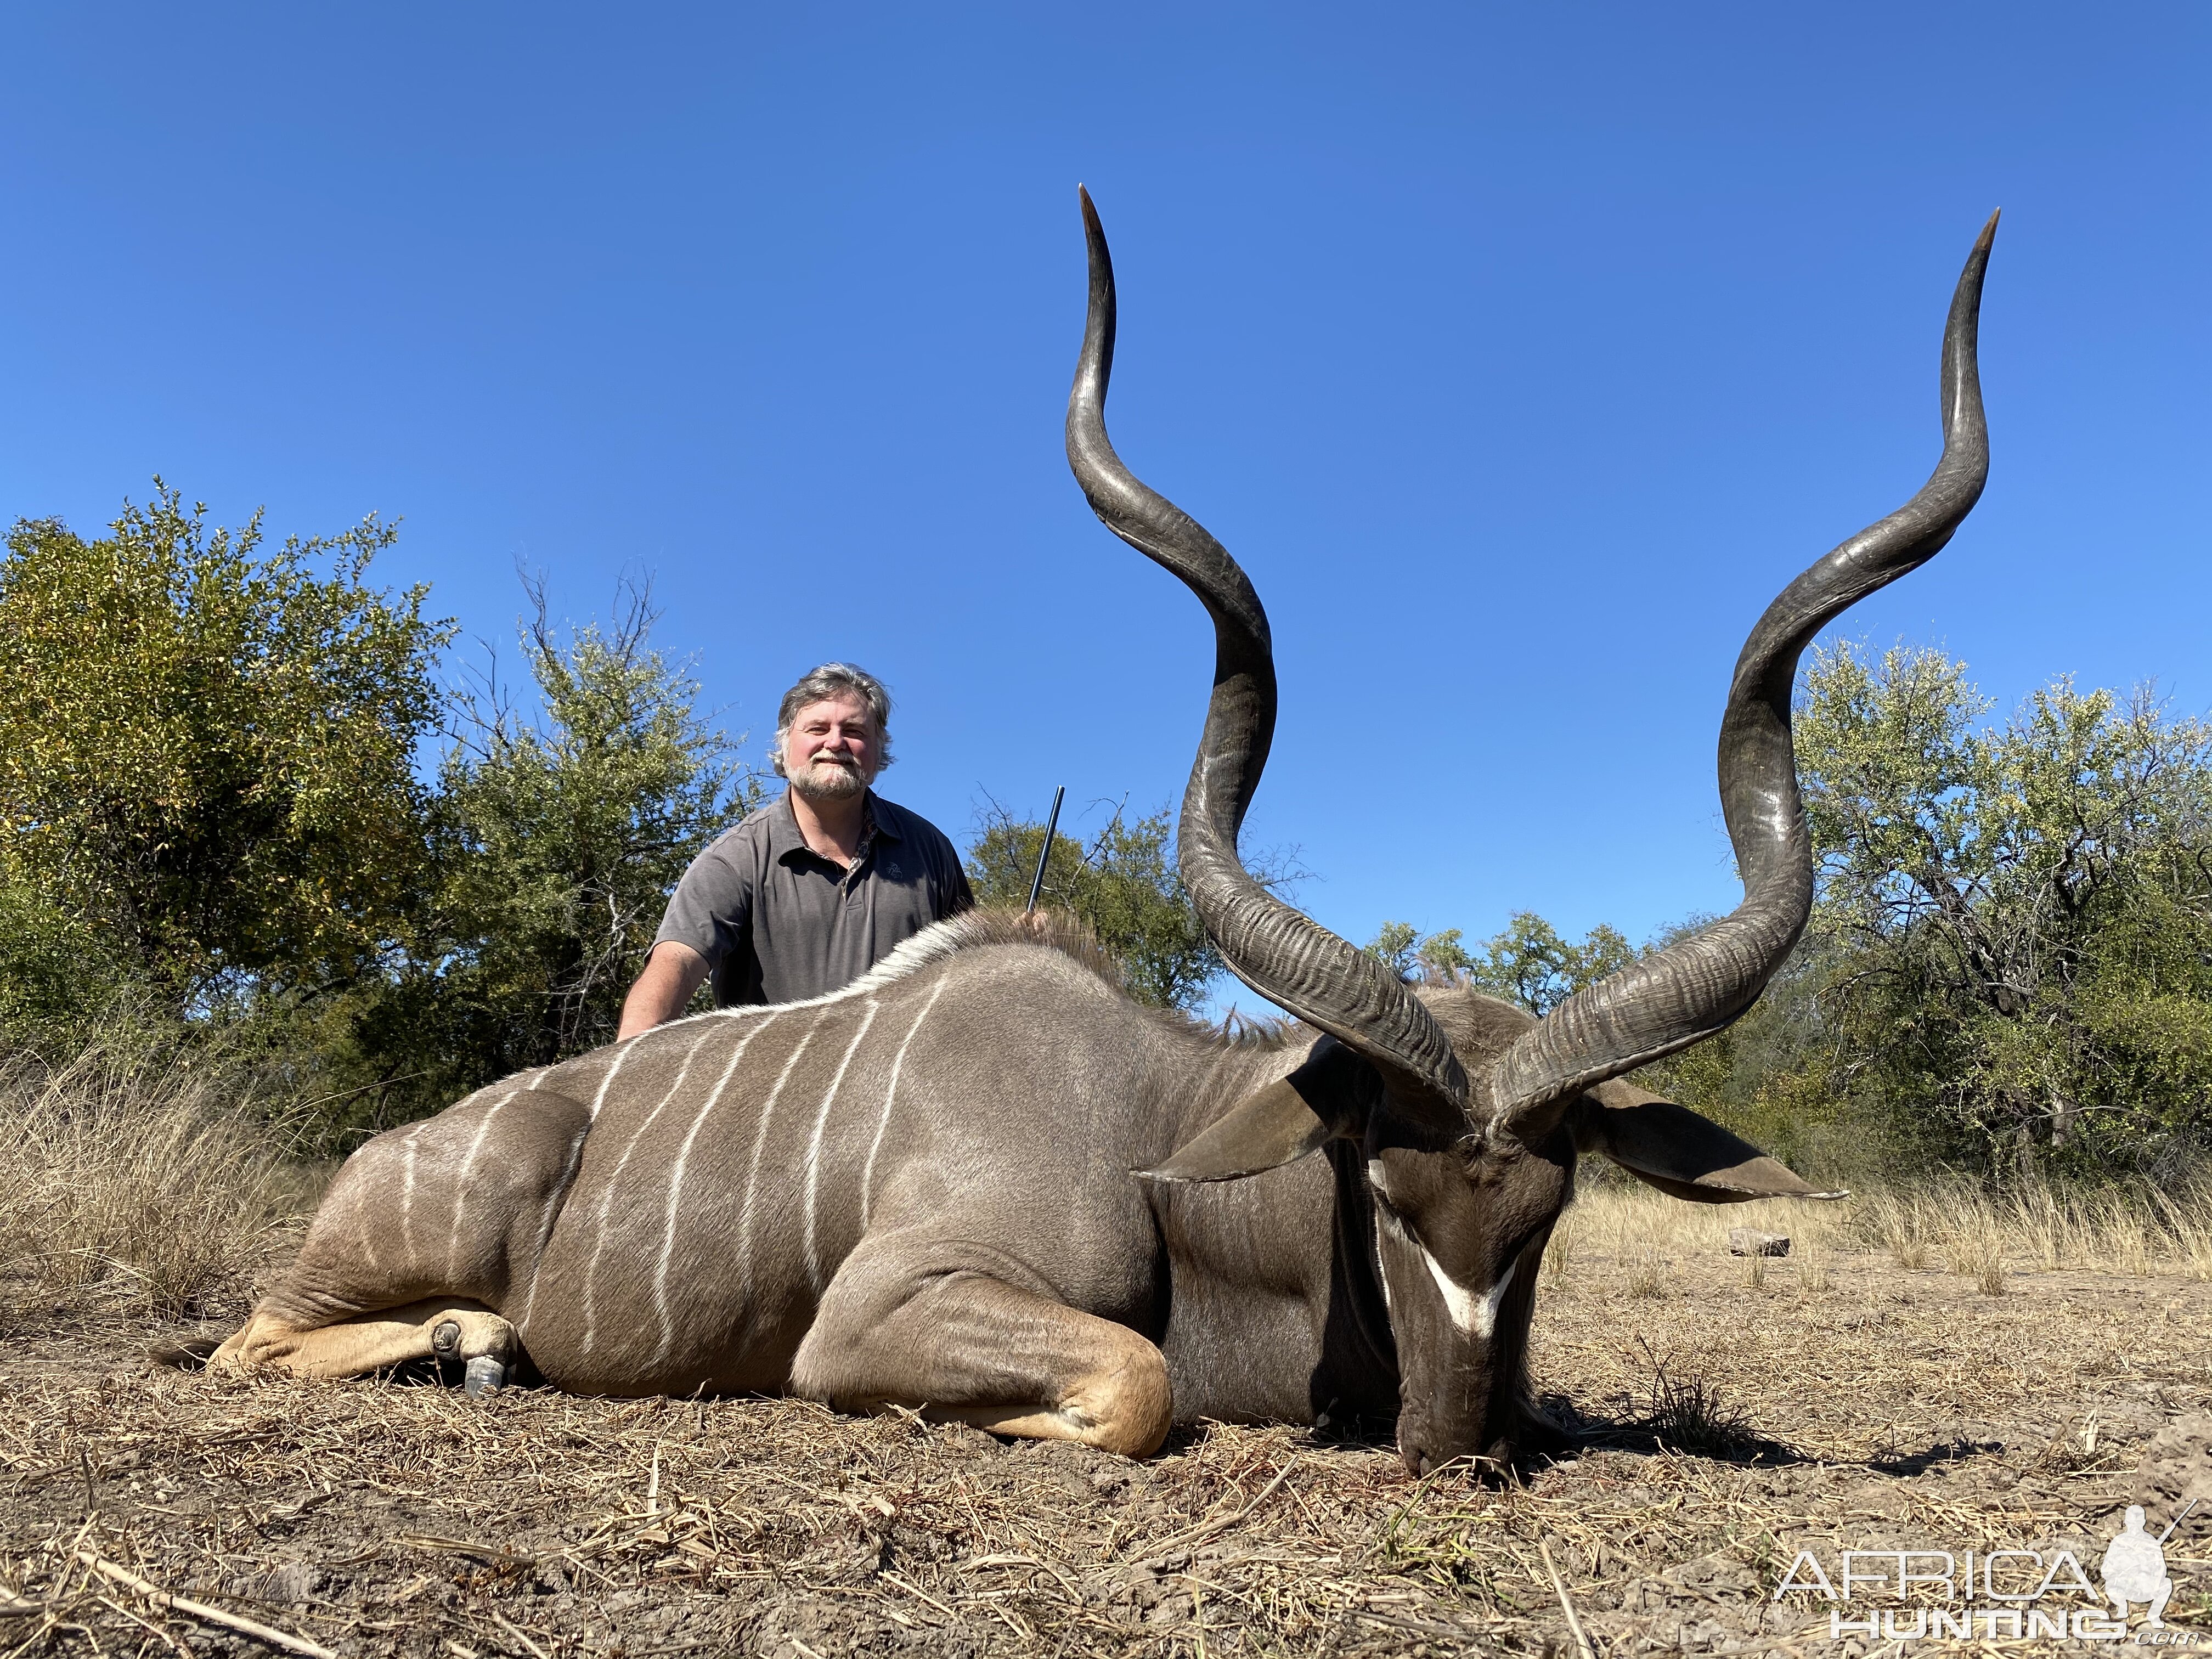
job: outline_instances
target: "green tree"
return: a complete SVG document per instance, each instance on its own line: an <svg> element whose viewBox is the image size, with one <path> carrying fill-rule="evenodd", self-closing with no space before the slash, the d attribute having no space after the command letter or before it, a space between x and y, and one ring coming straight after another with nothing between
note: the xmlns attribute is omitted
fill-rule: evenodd
<svg viewBox="0 0 2212 1659"><path fill-rule="evenodd" d="M100 999L87 984L112 976L112 962L98 935L29 887L0 880L0 1051L37 1045L41 1038L63 1034L77 1024Z"/></svg>
<svg viewBox="0 0 2212 1659"><path fill-rule="evenodd" d="M1565 940L1547 920L1532 912L1518 912L1510 918L1507 928L1486 943L1482 957L1467 971L1477 988L1516 1002L1540 1017L1577 991L1603 978L1634 960L1637 953L1620 933L1604 923L1595 926L1579 944Z"/></svg>
<svg viewBox="0 0 2212 1659"><path fill-rule="evenodd" d="M379 970L405 948L428 885L427 796L413 763L441 708L432 667L450 629L422 618L423 587L396 594L368 585L367 568L396 532L372 518L342 535L264 547L259 515L237 532L217 528L159 480L150 504L126 505L105 537L87 541L55 520L17 522L0 560L0 647L10 670L0 681L0 878L12 916L27 928L0 962L17 1001L39 1000L58 960L93 951L74 970L79 988L120 975L180 1015L239 1000L325 996Z"/></svg>
<svg viewBox="0 0 2212 1659"><path fill-rule="evenodd" d="M1132 822L1119 810L1090 844L1056 833L1042 902L1070 911L1089 925L1120 963L1130 994L1152 1006L1189 1009L1199 1005L1222 966L1176 872L1171 816L1164 810ZM979 904L1025 905L1045 830L1041 823L1019 821L994 801L981 816L966 859L967 873ZM1263 859L1261 873L1271 882L1285 878Z"/></svg>
<svg viewBox="0 0 2212 1659"><path fill-rule="evenodd" d="M562 636L551 623L544 587L533 584L520 643L535 691L535 708L520 711L498 686L495 668L458 696L436 815L439 947L381 1017L388 1070L404 1056L427 1068L446 1094L530 1065L550 1063L612 1040L623 997L656 932L667 897L687 866L710 842L761 802L761 781L735 758L737 744L696 710L699 688L687 665L671 663L648 642L655 615L644 590L627 590L610 625L586 624ZM422 1054L422 1031L437 1033L435 1052Z"/></svg>
<svg viewBox="0 0 2212 1659"><path fill-rule="evenodd" d="M1413 924L1398 921L1384 921L1375 938L1362 948L1379 959L1403 980L1417 977L1420 968L1419 951L1425 938ZM1434 937L1443 938L1448 935L1455 947L1459 930L1453 929Z"/></svg>
<svg viewBox="0 0 2212 1659"><path fill-rule="evenodd" d="M1571 994L1635 959L1636 951L1618 931L1601 923L1579 945L1565 940L1541 915L1521 911L1511 917L1507 928L1486 942L1477 957L1462 945L1462 931L1455 928L1425 935L1407 922L1386 922L1365 948L1404 977L1461 983L1518 1004L1540 1016Z"/></svg>
<svg viewBox="0 0 2212 1659"><path fill-rule="evenodd" d="M1449 980L1475 967L1474 961L1461 945L1462 930L1452 928L1425 935L1409 923L1386 921L1364 950L1386 963L1400 978Z"/></svg>
<svg viewBox="0 0 2212 1659"><path fill-rule="evenodd" d="M2212 727L2171 714L2147 690L2126 699L2060 680L2033 693L2000 726L1960 664L1935 652L1899 647L1878 657L1847 644L1814 654L1801 690L1796 741L1820 878L1810 941L1823 966L1819 1006L1841 1059L1836 1082L1877 1098L1893 1133L1995 1168L2034 1147L2081 1167L2107 1170L2197 1156L2212 1126Z"/></svg>

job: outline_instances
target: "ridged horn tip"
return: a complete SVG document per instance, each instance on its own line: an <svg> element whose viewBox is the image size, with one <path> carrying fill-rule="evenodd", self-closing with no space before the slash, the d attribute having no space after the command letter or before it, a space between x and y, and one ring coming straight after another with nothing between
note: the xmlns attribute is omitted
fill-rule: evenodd
<svg viewBox="0 0 2212 1659"><path fill-rule="evenodd" d="M1985 254L1990 250L2002 213L2001 208L1992 211L1981 233L1975 246L1975 252Z"/></svg>

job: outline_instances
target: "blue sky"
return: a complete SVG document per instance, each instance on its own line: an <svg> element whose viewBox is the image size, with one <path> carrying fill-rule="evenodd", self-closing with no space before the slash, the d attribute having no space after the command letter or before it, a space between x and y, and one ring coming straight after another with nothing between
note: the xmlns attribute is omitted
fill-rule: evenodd
<svg viewBox="0 0 2212 1659"><path fill-rule="evenodd" d="M334 532L373 510L405 520L386 580L423 581L471 636L512 638L519 562L546 570L562 613L603 611L624 570L653 574L667 650L690 654L730 726L764 736L781 688L823 657L869 665L902 699L889 793L963 837L984 793L1039 814L1063 781L1079 827L1178 798L1209 677L1209 637L1196 603L1092 520L1064 466L1059 429L1084 304L1076 182L1088 182L1114 240L1123 301L1111 425L1123 457L1241 556L1273 617L1284 708L1253 838L1303 848L1307 908L1357 940L1388 917L1487 935L1517 908L1637 936L1735 896L1711 773L1716 718L1744 629L1796 569L1917 488L1936 454L1936 343L1950 286L1983 217L2003 207L1982 335L1995 463L1984 501L1942 559L1848 617L1850 634L1943 645L2005 704L2055 673L2116 685L2155 676L2190 712L2212 707L2212 331L2204 296L2212 226L2212 12L2195 2L2131 6L1066 6L599 8L10 7L0 18L0 512L100 526L157 471L229 522L265 505L272 532Z"/></svg>

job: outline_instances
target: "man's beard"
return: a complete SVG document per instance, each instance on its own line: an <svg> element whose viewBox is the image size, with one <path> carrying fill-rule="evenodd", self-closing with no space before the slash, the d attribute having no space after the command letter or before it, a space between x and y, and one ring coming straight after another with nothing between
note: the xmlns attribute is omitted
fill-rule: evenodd
<svg viewBox="0 0 2212 1659"><path fill-rule="evenodd" d="M832 801L848 800L864 793L869 782L860 768L845 766L834 762L817 761L790 777L791 787L811 800Z"/></svg>

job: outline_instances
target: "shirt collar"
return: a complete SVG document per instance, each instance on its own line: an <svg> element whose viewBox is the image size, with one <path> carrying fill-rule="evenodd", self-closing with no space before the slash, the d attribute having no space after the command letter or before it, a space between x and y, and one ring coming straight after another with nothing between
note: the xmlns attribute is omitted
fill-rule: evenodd
<svg viewBox="0 0 2212 1659"><path fill-rule="evenodd" d="M785 793L777 798L769 809L769 840L770 856L779 861L793 852L806 848L804 838L796 823L788 788Z"/></svg>
<svg viewBox="0 0 2212 1659"><path fill-rule="evenodd" d="M781 860L794 852L804 851L813 857L796 822L788 786L783 794L776 799L769 810L769 845L771 860ZM866 811L868 830L864 832L862 845L863 851L873 838L902 841L903 834L896 820L896 810L869 791L866 796Z"/></svg>

